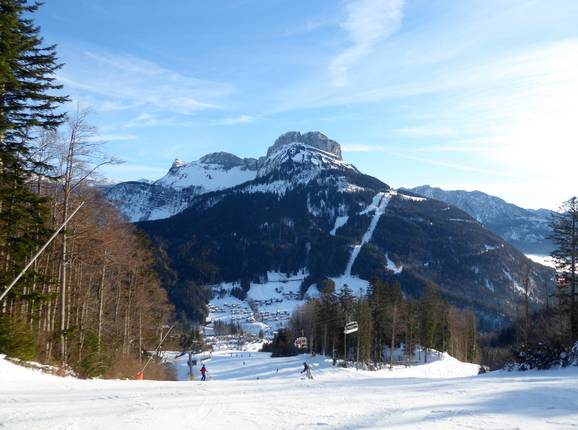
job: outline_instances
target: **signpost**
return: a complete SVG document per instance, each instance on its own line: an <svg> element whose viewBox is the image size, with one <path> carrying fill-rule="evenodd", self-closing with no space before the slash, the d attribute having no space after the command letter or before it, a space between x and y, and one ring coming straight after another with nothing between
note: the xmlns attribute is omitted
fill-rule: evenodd
<svg viewBox="0 0 578 430"><path fill-rule="evenodd" d="M358 324L356 321L347 322L344 328L344 367L347 367L347 334L350 334L358 331Z"/></svg>

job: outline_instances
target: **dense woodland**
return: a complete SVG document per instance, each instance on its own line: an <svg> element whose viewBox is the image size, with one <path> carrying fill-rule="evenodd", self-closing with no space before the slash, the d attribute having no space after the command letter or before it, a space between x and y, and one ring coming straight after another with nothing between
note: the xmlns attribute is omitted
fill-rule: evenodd
<svg viewBox="0 0 578 430"><path fill-rule="evenodd" d="M133 227L125 222L92 185L99 167L116 161L103 155L94 128L89 125L86 111L79 110L67 115L64 110L68 98L60 95L62 88L55 81L54 72L60 68L54 46L45 46L30 16L39 6L18 0L0 2L0 285L7 287L56 230L82 205L80 209L0 303L0 352L16 357L68 365L83 376L131 374L138 368L142 350L155 348L162 327L171 318L172 310L152 268L152 259L145 240Z"/></svg>
<svg viewBox="0 0 578 430"><path fill-rule="evenodd" d="M320 298L309 301L294 314L288 331L281 331L271 346L272 352L277 355L293 354L299 352L293 343L294 338L305 336L308 340L307 351L342 359L347 353L347 360L361 362L378 366L383 363L397 361L390 352L403 345L403 361L410 365L419 358L414 356L415 347L419 345L425 349L425 361L429 350L446 351L461 360L473 362L478 361L476 318L472 312L457 309L441 298L436 288L427 287L421 299L404 298L399 283L384 283L378 278L373 278L370 283L370 290L367 295L356 295L346 286L337 294L333 280L327 279L322 282ZM351 321L358 322L358 331L347 336L347 347L345 343L344 326Z"/></svg>

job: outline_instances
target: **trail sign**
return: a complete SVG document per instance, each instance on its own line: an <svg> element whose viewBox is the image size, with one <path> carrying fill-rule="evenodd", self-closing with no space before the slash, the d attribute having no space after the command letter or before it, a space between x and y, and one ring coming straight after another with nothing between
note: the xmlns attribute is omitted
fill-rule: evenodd
<svg viewBox="0 0 578 430"><path fill-rule="evenodd" d="M344 334L348 334L353 333L358 331L358 323L355 321L351 321L346 324L344 330Z"/></svg>

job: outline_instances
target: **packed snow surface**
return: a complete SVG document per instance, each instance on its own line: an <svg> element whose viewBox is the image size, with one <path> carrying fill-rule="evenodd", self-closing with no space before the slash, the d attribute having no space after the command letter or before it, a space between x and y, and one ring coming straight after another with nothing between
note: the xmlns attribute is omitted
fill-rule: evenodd
<svg viewBox="0 0 578 430"><path fill-rule="evenodd" d="M358 256L362 246L369 242L372 239L373 233L378 223L381 216L385 211L385 210L393 194L380 192L374 196L371 204L363 211L359 214L366 214L373 211L374 213L369 226L362 238L361 243L355 245L350 256L344 275L346 277L351 277L351 270L355 261Z"/></svg>
<svg viewBox="0 0 578 430"><path fill-rule="evenodd" d="M388 254L386 252L385 256L387 264L387 269L397 275L402 273L403 269L403 265L396 265L396 263L390 259Z"/></svg>
<svg viewBox="0 0 578 430"><path fill-rule="evenodd" d="M348 222L349 216L345 215L347 216L340 216L336 217L334 226L332 230L330 231L330 235L335 236L338 229L345 225Z"/></svg>
<svg viewBox="0 0 578 430"><path fill-rule="evenodd" d="M555 263L551 256L546 255L542 255L526 254L526 257L535 262L548 267L555 268Z"/></svg>
<svg viewBox="0 0 578 430"><path fill-rule="evenodd" d="M206 362L209 380L162 382L152 381L80 380L42 375L0 359L0 427L13 430L100 429L112 430L205 429L296 429L309 428L348 429L574 429L578 422L578 368L535 372L498 372L475 377L477 366L461 363L444 355L441 360L421 366L373 372L333 367L330 362L319 357L302 356L272 359L267 354L247 351L224 351L215 353ZM184 358L175 362L179 377L188 379L188 368ZM304 379L300 373L304 360L312 365L313 380Z"/></svg>

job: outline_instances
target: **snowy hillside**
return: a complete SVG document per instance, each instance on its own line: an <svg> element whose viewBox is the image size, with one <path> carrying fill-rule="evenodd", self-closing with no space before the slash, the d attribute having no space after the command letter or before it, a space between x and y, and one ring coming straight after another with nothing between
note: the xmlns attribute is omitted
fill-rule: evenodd
<svg viewBox="0 0 578 430"><path fill-rule="evenodd" d="M208 154L197 161L186 163L180 160L176 160L167 174L153 184L176 189L181 189L193 186L202 188L206 192L229 188L250 180L254 179L256 175L257 160L251 159L241 159L231 154L223 153Z"/></svg>
<svg viewBox="0 0 578 430"><path fill-rule="evenodd" d="M221 152L209 154L196 161L188 163L178 160L174 162L166 175L155 181L124 182L106 189L106 197L132 222L161 219L172 216L187 208L195 197L213 191L230 188L255 178L259 164L259 160L247 158L242 159L231 154Z"/></svg>
<svg viewBox="0 0 578 430"><path fill-rule="evenodd" d="M303 356L275 359L253 352L230 351L215 354L206 363L209 378L207 382L193 381L166 382L144 381L80 380L42 375L16 366L0 358L0 424L10 430L102 429L113 430L155 430L167 428L247 429L344 428L391 429L574 429L578 420L578 368L536 372L493 373L475 377L475 367L448 358L415 368L369 372L352 369L335 368L325 360ZM313 365L313 380L303 379L300 373L304 359ZM179 376L186 379L186 364L179 363Z"/></svg>
<svg viewBox="0 0 578 430"><path fill-rule="evenodd" d="M423 361L423 351L421 355L421 362L417 365L407 367L403 365L394 365L393 369L385 368L375 371L351 368L344 368L339 365L333 366L331 358L306 354L290 357L271 358L270 353L258 352L260 344L249 344L242 350L220 350L209 355L205 354L193 357L198 358L197 365L192 367L194 379L200 379L200 367L204 364L209 371L209 380L214 381L247 380L278 380L282 379L295 380L299 375L295 370L302 370L304 361L311 366L314 379L320 381L328 380L353 378L361 376L378 379L383 378L425 378L429 379L446 378L458 378L476 376L479 372L479 365L460 362L446 353L430 352L428 363ZM177 352L170 352L165 355L167 361L173 363L176 369L178 380L186 381L190 380L190 376L187 355L178 356ZM416 352L417 358L420 352Z"/></svg>
<svg viewBox="0 0 578 430"><path fill-rule="evenodd" d="M530 259L535 262L548 267L555 268L555 263L551 256L544 255L540 255L526 254L526 257Z"/></svg>

